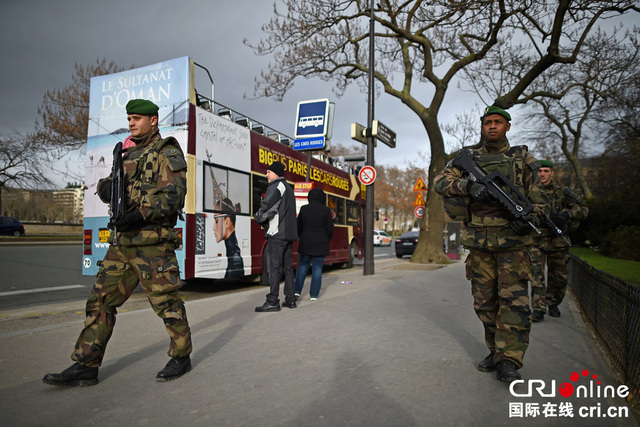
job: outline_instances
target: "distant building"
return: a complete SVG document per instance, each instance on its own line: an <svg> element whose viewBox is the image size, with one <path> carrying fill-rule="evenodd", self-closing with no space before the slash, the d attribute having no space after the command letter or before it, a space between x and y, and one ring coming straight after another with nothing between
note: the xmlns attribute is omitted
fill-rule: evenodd
<svg viewBox="0 0 640 427"><path fill-rule="evenodd" d="M55 191L53 193L54 204L63 210L70 213L71 217L67 220L70 222L81 222L83 218L84 204L84 190L81 186L80 188L68 188L63 190Z"/></svg>
<svg viewBox="0 0 640 427"><path fill-rule="evenodd" d="M9 188L5 188L2 192L2 215L12 216L22 221L49 223L59 222L70 223L81 223L83 218L84 204L84 188L71 188L53 191L49 190L29 190Z"/></svg>

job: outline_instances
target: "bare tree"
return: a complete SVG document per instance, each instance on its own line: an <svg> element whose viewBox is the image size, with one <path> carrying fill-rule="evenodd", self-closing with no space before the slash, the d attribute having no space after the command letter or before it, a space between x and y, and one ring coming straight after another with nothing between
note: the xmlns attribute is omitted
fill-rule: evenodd
<svg viewBox="0 0 640 427"><path fill-rule="evenodd" d="M411 165L402 168L397 166L378 167L379 179L378 177L379 184L376 188L376 209L381 208L384 212L392 229L395 230L399 227L402 227L413 214L413 205L417 194L412 191L414 185L418 177L423 174L423 170Z"/></svg>
<svg viewBox="0 0 640 427"><path fill-rule="evenodd" d="M471 84L484 94L494 87L498 88L495 104L504 108L511 107L534 81L553 66L575 63L581 51L585 38L599 19L637 9L634 1L560 0L556 2L542 2L535 0L456 1L446 0L381 0L376 5L374 18L377 25L375 45L376 53L375 78L386 94L398 99L420 118L429 139L431 158L428 174L427 221L423 221L418 246L411 262L449 262L442 250L442 235L444 212L440 199L433 190L433 178L445 165L447 155L438 120L438 115L448 90L467 68L473 67ZM272 55L273 61L257 80L255 94L259 96L274 96L280 100L298 77L314 77L335 81L337 95L342 94L350 82L366 83L369 69L368 45L369 0L281 0L283 10L274 5L274 15L262 30L268 35L256 45L250 45L258 55Z"/></svg>
<svg viewBox="0 0 640 427"><path fill-rule="evenodd" d="M0 134L0 212L3 212L2 203L2 195L3 191L10 187L16 188L31 189L41 186L48 186L52 183L47 177L43 170L46 166L43 160L44 156L40 145L35 142L33 135L24 135L17 133L11 134Z"/></svg>
<svg viewBox="0 0 640 427"><path fill-rule="evenodd" d="M46 145L50 148L56 149L59 156L66 154L66 152L83 147L86 142L88 129L90 84L91 77L119 72L127 69L117 65L112 61L108 62L104 59L97 59L95 64L85 66L75 63L75 72L72 78L72 84L61 89L54 89L47 91L43 97L43 101L38 110L39 119L36 123L37 136L41 144Z"/></svg>
<svg viewBox="0 0 640 427"><path fill-rule="evenodd" d="M544 75L533 86L535 90L546 91L546 96L533 98L531 104L535 112L527 117L529 125L528 139L535 143L541 151L552 157L560 156L568 161L578 184L586 199L592 199L592 194L579 160L590 140L595 144L602 144L605 140L597 130L597 113L610 104L609 99L627 88L629 78L639 66L640 44L636 33L628 33L619 39L618 35L619 31L615 29L610 35L599 30L586 40L584 53L573 65L561 68L557 73Z"/></svg>
<svg viewBox="0 0 640 427"><path fill-rule="evenodd" d="M451 141L445 140L445 145L449 148L450 152L456 152L466 146L471 146L478 143L480 139L481 128L480 123L480 117L483 115L477 107L476 109L458 114L456 114L456 121L453 123L449 123L442 126L444 132L452 137Z"/></svg>
<svg viewBox="0 0 640 427"><path fill-rule="evenodd" d="M595 116L599 125L600 132L609 136L604 140L608 151L611 145L616 145L621 141L638 141L640 137L640 62L638 45L640 44L640 29L636 28L632 40L633 44L625 46L635 53L631 58L627 68L614 92L602 100L595 112Z"/></svg>

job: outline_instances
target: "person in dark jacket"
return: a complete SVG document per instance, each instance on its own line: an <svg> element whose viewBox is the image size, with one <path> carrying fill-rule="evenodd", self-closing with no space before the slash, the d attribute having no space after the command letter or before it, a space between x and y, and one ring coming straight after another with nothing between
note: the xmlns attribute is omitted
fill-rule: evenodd
<svg viewBox="0 0 640 427"><path fill-rule="evenodd" d="M284 289L285 301L282 305L289 308L296 308L296 298L294 294L293 255L293 242L297 240L297 231L295 198L293 190L284 177L285 165L278 161L274 161L267 169L266 175L268 184L263 203L254 216L255 221L264 228L267 241L265 249L270 288L270 292L266 297L264 305L255 308L255 312L280 311L279 288L281 276L284 270L285 282Z"/></svg>
<svg viewBox="0 0 640 427"><path fill-rule="evenodd" d="M295 286L296 297L300 297L309 268L311 265L312 273L310 292L310 298L313 302L318 298L322 282L322 272L324 257L330 253L330 241L332 237L334 228L331 211L326 205L326 196L323 190L318 188L313 188L308 194L308 204L301 207L297 220L297 225L299 238L298 251L298 265Z"/></svg>

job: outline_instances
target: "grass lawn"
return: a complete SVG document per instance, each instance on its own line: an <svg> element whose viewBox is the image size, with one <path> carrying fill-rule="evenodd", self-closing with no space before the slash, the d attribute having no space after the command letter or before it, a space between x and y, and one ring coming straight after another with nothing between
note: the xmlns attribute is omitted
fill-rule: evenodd
<svg viewBox="0 0 640 427"><path fill-rule="evenodd" d="M572 254L577 256L582 259L590 265L597 269L605 272L630 283L640 286L640 262L611 258L601 255L595 251L587 248L573 247L570 250Z"/></svg>

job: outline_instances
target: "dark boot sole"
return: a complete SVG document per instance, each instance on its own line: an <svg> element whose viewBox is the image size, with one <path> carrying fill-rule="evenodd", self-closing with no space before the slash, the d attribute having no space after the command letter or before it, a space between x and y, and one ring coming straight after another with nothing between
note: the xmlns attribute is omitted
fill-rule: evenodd
<svg viewBox="0 0 640 427"><path fill-rule="evenodd" d="M522 378L518 377L504 377L500 375L497 375L497 379L500 381L510 383L516 380L520 380Z"/></svg>
<svg viewBox="0 0 640 427"><path fill-rule="evenodd" d="M165 382L172 381L181 377L187 373L191 371L191 366L188 366L185 370L185 371L179 374L169 377L155 377L156 381L161 382Z"/></svg>
<svg viewBox="0 0 640 427"><path fill-rule="evenodd" d="M498 370L496 377L499 381L506 382L510 383L516 380L520 380L521 378L521 376L517 373L513 376L503 376L501 372Z"/></svg>
<svg viewBox="0 0 640 427"><path fill-rule="evenodd" d="M66 382L59 382L46 379L42 379L43 383L48 385L62 387L72 387L77 386L82 387L93 386L98 384L98 379L84 380L77 380Z"/></svg>

